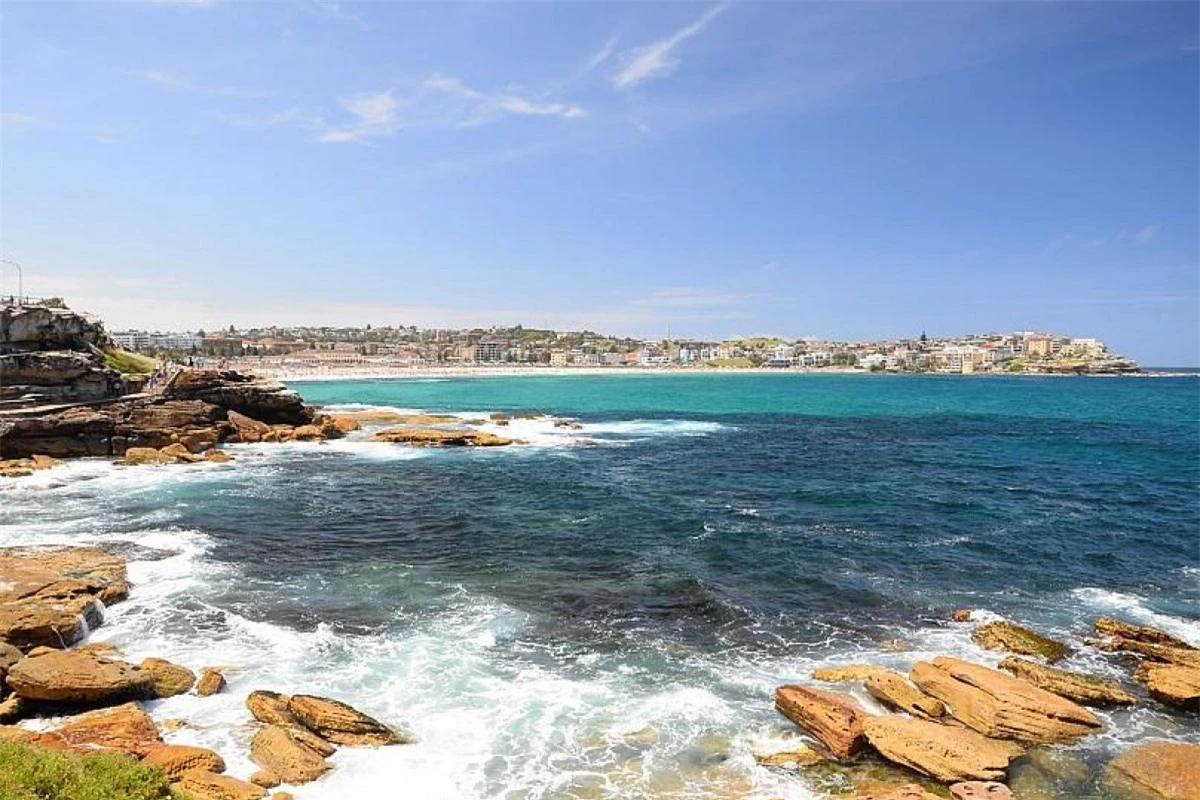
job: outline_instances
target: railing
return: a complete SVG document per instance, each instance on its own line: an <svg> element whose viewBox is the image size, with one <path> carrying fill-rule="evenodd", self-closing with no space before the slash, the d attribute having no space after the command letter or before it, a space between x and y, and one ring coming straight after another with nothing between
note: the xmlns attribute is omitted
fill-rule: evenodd
<svg viewBox="0 0 1200 800"><path fill-rule="evenodd" d="M18 295L0 295L0 306L27 307L33 307L44 306L54 308L66 308L61 299L54 297L38 297L26 295L19 296Z"/></svg>

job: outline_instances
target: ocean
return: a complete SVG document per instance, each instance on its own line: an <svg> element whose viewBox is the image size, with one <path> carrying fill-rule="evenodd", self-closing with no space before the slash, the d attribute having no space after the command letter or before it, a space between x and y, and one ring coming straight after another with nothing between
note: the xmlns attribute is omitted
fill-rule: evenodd
<svg viewBox="0 0 1200 800"><path fill-rule="evenodd" d="M416 734L419 744L378 750L341 749L327 778L295 789L296 798L366 797L393 788L408 797L512 800L566 798L809 798L813 788L802 775L756 766L752 754L794 730L772 709L771 690L825 665L867 661L906 669L914 661L944 653L994 665L1003 654L978 649L949 612L965 606L981 620L1003 616L1078 645L1100 613L1158 626L1200 645L1200 379L725 374L438 378L296 383L302 396L335 412L381 408L454 413L470 420L531 409L579 421L575 430L539 418L486 429L527 442L507 448L422 450L352 438L329 442L230 446L235 463L136 469L88 459L0 485L0 544L106 544L131 557L132 597L113 608L92 638L120 645L129 657L162 656L192 667L228 666L229 689L214 698L180 696L150 704L155 717L188 720L170 741L215 747L242 778L251 772L245 695L254 688L335 696ZM1129 743L1160 735L1200 743L1200 720L1144 702L1132 711L1102 711L1106 729L1075 748L1093 766ZM1128 676L1128 667L1084 647L1061 666L1114 677Z"/></svg>

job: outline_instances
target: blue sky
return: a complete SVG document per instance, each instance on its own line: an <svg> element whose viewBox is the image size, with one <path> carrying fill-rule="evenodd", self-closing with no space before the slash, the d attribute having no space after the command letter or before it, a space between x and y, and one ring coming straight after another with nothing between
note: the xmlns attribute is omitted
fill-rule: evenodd
<svg viewBox="0 0 1200 800"><path fill-rule="evenodd" d="M1200 67L1195 3L535 3L169 2L5 3L2 12L0 248L24 265L29 292L58 294L120 326L168 329L257 324L549 325L645 336L815 335L846 339L1034 328L1104 338L1112 348L1151 364L1200 365Z"/></svg>

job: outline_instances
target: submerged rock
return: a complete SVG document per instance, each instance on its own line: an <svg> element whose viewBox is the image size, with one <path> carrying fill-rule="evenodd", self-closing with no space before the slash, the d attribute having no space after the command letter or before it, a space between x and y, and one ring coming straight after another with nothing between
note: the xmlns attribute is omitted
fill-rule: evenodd
<svg viewBox="0 0 1200 800"><path fill-rule="evenodd" d="M516 440L502 437L486 432L470 430L450 430L423 428L394 428L376 432L372 438L376 441L410 444L419 446L436 447L458 447L475 446L482 447L505 446L517 443Z"/></svg>
<svg viewBox="0 0 1200 800"><path fill-rule="evenodd" d="M999 664L999 668L1034 685L1080 704L1093 706L1134 705L1138 699L1114 681L1092 676L1054 668L1016 657L1007 657Z"/></svg>
<svg viewBox="0 0 1200 800"><path fill-rule="evenodd" d="M947 726L929 721L892 716L870 716L864 722L866 740L888 760L944 782L1003 779L1011 761L1023 753L1022 747L1012 743L989 738L971 730Z"/></svg>
<svg viewBox="0 0 1200 800"><path fill-rule="evenodd" d="M1004 650L1020 654L1040 656L1050 663L1060 660L1069 654L1069 648L1065 645L1031 630L1007 621L996 621L979 626L971 634L971 639L985 649Z"/></svg>
<svg viewBox="0 0 1200 800"><path fill-rule="evenodd" d="M1032 742L1060 742L1071 741L1101 728L1100 720L1082 706L1010 675L979 665L946 657L937 657L933 663L917 662L910 671L910 679L921 689L944 703L952 716L986 736Z"/></svg>
<svg viewBox="0 0 1200 800"><path fill-rule="evenodd" d="M1121 800L1200 800L1200 745L1160 741L1154 741L1138 745L1114 758L1105 770L1103 783L1106 790Z"/></svg>
<svg viewBox="0 0 1200 800"><path fill-rule="evenodd" d="M784 685L775 690L775 707L782 714L818 740L838 759L849 759L860 750L864 742L863 720L868 716L855 700L847 695L815 689L799 685Z"/></svg>

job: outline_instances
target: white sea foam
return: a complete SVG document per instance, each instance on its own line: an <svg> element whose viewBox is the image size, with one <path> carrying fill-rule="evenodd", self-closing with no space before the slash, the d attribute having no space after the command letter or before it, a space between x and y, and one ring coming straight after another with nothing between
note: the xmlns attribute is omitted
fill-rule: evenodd
<svg viewBox="0 0 1200 800"><path fill-rule="evenodd" d="M1133 595L1096 588L1084 587L1072 591L1072 596L1092 610L1103 613L1110 613L1127 619L1132 622L1144 624L1159 628L1180 638L1195 646L1200 646L1200 620L1195 619L1189 620L1157 612L1147 606L1144 598Z"/></svg>

